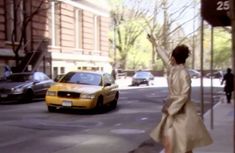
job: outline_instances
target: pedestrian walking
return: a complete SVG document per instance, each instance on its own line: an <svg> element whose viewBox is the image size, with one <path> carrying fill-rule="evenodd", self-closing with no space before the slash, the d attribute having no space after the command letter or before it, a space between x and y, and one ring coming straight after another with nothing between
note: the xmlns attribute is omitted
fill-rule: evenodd
<svg viewBox="0 0 235 153"><path fill-rule="evenodd" d="M207 130L202 120L196 111L196 107L191 100L191 78L185 66L185 62L188 57L190 53L189 48L185 45L180 45L175 48L172 52L170 58L168 55L163 49L158 46L153 36L148 35L149 40L156 48L157 52L163 61L167 69L168 93L164 106L162 108L162 116L161 120L155 128L151 131L150 135L155 141L163 144L166 153L191 153L194 148L203 146L208 145L212 143L212 139Z"/></svg>
<svg viewBox="0 0 235 153"><path fill-rule="evenodd" d="M227 103L231 103L231 101L232 93L234 89L233 80L234 76L232 72L230 71L233 71L229 68L227 68L227 72L226 73L223 77L222 82L221 80L221 85L223 85L225 81L224 91L226 95Z"/></svg>
<svg viewBox="0 0 235 153"><path fill-rule="evenodd" d="M7 79L12 73L10 66L7 64L5 64L3 70L3 79Z"/></svg>
<svg viewBox="0 0 235 153"><path fill-rule="evenodd" d="M117 76L116 72L116 69L113 67L111 74L114 80L116 80L116 74Z"/></svg>

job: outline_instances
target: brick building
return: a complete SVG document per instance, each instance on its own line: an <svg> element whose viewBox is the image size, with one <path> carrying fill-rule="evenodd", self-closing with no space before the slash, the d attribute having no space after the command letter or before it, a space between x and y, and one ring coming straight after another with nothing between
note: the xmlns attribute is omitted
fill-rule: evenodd
<svg viewBox="0 0 235 153"><path fill-rule="evenodd" d="M6 63L13 67L17 67L13 50L13 46L17 47L20 41L21 35L25 36L20 46L19 57L22 60L29 52L47 52L39 59L39 55L34 54L36 56L35 60L40 60L40 65L39 63L35 70L43 71L54 77L58 74L62 74L72 70L76 70L80 69L85 70L89 69L96 70L110 71L111 68L109 54L109 49L110 45L108 39L108 34L110 27L110 23L109 11L87 0L59 0L55 1L43 0L0 0L0 67ZM32 18L25 28L25 33L22 33L22 28L26 24L25 19L31 15ZM28 64L27 67L28 70L32 65ZM11 33L15 33L14 38ZM32 16L36 11L35 15Z"/></svg>

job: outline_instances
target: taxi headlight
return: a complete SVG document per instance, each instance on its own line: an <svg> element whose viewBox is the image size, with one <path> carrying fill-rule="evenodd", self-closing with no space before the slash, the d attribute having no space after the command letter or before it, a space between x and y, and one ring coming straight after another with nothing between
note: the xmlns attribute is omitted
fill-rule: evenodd
<svg viewBox="0 0 235 153"><path fill-rule="evenodd" d="M24 90L22 89L24 88L12 88L12 94L22 94Z"/></svg>
<svg viewBox="0 0 235 153"><path fill-rule="evenodd" d="M95 98L95 94L86 94L82 93L84 94L80 94L80 98L87 99L94 99Z"/></svg>
<svg viewBox="0 0 235 153"><path fill-rule="evenodd" d="M47 96L56 96L56 91L47 91Z"/></svg>

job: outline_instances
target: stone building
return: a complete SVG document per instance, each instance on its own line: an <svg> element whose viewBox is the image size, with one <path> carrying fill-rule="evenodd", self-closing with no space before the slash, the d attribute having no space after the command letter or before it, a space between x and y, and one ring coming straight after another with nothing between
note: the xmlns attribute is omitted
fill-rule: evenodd
<svg viewBox="0 0 235 153"><path fill-rule="evenodd" d="M109 13L109 10L94 3L90 0L56 0L52 1L48 0L0 0L0 68L6 63L17 70L26 71L33 70L44 71L53 78L55 75L66 73L73 70L93 70L110 71L111 68L109 54L109 49L110 45L108 39L108 34L111 25ZM12 51L17 49L19 46L18 59L16 63L16 54Z"/></svg>

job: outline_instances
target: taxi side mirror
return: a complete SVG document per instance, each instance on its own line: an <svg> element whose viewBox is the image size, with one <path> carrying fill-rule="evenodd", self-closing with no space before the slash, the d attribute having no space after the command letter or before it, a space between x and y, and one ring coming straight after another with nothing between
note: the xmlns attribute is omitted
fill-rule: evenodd
<svg viewBox="0 0 235 153"><path fill-rule="evenodd" d="M111 86L111 83L105 83L104 86L106 87L107 86Z"/></svg>

